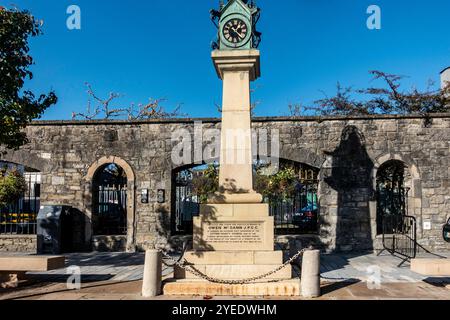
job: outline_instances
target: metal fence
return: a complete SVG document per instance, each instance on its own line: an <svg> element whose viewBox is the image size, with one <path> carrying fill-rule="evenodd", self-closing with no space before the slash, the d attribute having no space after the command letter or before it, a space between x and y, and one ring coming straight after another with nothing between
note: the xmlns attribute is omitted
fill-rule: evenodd
<svg viewBox="0 0 450 320"><path fill-rule="evenodd" d="M266 202L269 203L270 215L274 217L275 227L275 234L312 234L318 232L319 212L318 189L318 181L303 181L303 183L299 183L291 197L287 198L270 199L266 199Z"/></svg>
<svg viewBox="0 0 450 320"><path fill-rule="evenodd" d="M265 202L269 204L270 212L270 216L274 216L275 228L275 234L313 234L318 232L319 216L318 185L318 181L305 181L298 186L290 198L276 199L265 199ZM193 230L193 217L198 216L200 207L198 197L194 194L192 186L189 182L185 183L179 182L176 184L175 197L175 212L173 224L173 231L177 234L190 234Z"/></svg>
<svg viewBox="0 0 450 320"><path fill-rule="evenodd" d="M200 206L198 197L194 194L192 185L189 184L177 183L176 188L175 195L176 199L175 203L174 232L178 234L189 234L193 232L193 217L198 216L200 210Z"/></svg>
<svg viewBox="0 0 450 320"><path fill-rule="evenodd" d="M40 206L40 184L36 183L28 183L27 192L16 202L0 208L0 235L31 235L36 234L37 222L37 216Z"/></svg>
<svg viewBox="0 0 450 320"><path fill-rule="evenodd" d="M93 221L93 227L94 235L127 235L127 189L125 186L115 185L98 186L96 198L97 202L94 206Z"/></svg>
<svg viewBox="0 0 450 320"><path fill-rule="evenodd" d="M404 215L385 215L383 218L383 248L393 255L397 254L405 258L402 263L416 258L418 248L417 239L417 225L415 217Z"/></svg>

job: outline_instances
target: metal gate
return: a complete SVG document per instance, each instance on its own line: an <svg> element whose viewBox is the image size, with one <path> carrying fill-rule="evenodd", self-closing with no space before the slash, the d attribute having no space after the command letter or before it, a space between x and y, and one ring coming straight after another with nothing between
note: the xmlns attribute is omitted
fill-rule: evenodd
<svg viewBox="0 0 450 320"><path fill-rule="evenodd" d="M105 186L98 186L98 189L96 190L98 202L95 204L93 218L93 223L94 235L127 235L127 190L126 186L116 185L107 185Z"/></svg>
<svg viewBox="0 0 450 320"><path fill-rule="evenodd" d="M399 267L405 262L415 258L417 254L417 225L415 217L404 215L386 215L383 220L383 248L391 254L394 255L399 255L404 258Z"/></svg>
<svg viewBox="0 0 450 320"><path fill-rule="evenodd" d="M198 216L200 210L199 197L194 193L192 184L193 174L191 170L185 170L178 173L175 178L175 210L174 223L173 225L175 234L191 234L193 231L193 217Z"/></svg>
<svg viewBox="0 0 450 320"><path fill-rule="evenodd" d="M409 189L404 187L404 174L405 168L404 164L398 161L391 161L381 168L377 181L377 224L378 234L382 234L383 249L394 255L399 255L404 258L400 266L405 262L415 258L417 254L417 225L415 217L408 215L408 197Z"/></svg>

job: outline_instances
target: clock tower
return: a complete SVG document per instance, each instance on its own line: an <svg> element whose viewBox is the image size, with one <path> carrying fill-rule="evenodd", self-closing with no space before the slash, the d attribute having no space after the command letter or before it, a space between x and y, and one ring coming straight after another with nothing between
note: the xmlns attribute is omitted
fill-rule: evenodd
<svg viewBox="0 0 450 320"><path fill-rule="evenodd" d="M221 2L219 10L211 10L211 16L214 23L218 29L218 42L213 44L213 49L226 50L246 50L258 48L261 38L261 33L256 30L256 26L260 16L260 10L256 5L254 1L248 2L250 1L236 0L229 0L225 6L221 0Z"/></svg>
<svg viewBox="0 0 450 320"><path fill-rule="evenodd" d="M200 206L200 213L198 217L194 217L193 250L185 252L183 259L199 272L193 272L187 268L175 267L175 277L179 281L165 285L165 294L172 295L188 294L213 295L265 295L285 293L290 296L300 291L298 281L290 281L292 269L290 265L283 265L283 251L274 251L274 217L269 215L269 206L263 202L263 197L253 189L253 168L250 83L260 77L260 53L257 49L262 35L256 29L260 11L256 6L254 1L230 0L225 4L221 0L219 10L211 10L212 19L218 29L218 40L213 45L212 59L218 76L223 81L223 91L219 182L219 191L209 197L208 202ZM258 279L257 284L249 279Z"/></svg>
<svg viewBox="0 0 450 320"><path fill-rule="evenodd" d="M253 191L253 160L252 151L250 83L260 77L260 53L257 49L262 35L255 29L260 16L260 10L253 1L229 0L225 6L222 0L219 10L211 10L212 19L218 29L218 41L213 46L212 57L218 76L223 82L222 120L221 141L220 170L219 176L220 192L210 199L210 203L262 203L262 196Z"/></svg>

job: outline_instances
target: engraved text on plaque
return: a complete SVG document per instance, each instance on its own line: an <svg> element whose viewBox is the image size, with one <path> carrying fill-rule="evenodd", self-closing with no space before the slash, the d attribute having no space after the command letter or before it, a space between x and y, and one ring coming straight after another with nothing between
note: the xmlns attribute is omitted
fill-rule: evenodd
<svg viewBox="0 0 450 320"><path fill-rule="evenodd" d="M243 244L262 244L264 240L263 232L264 232L264 223L243 222L245 223L233 222L216 222L218 223L205 224L205 236L207 242L212 244L216 243Z"/></svg>

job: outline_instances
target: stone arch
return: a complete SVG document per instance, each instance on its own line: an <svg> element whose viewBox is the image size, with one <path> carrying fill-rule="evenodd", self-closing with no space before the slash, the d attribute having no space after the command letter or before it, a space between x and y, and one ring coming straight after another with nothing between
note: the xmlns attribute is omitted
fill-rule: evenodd
<svg viewBox="0 0 450 320"><path fill-rule="evenodd" d="M422 188L420 172L417 165L410 159L399 154L393 153L384 154L377 157L374 162L374 167L372 171L371 177L374 188L376 191L376 183L379 170L382 165L390 161L396 160L402 162L408 169L408 174L405 178L405 187L410 189L408 200L408 214L417 218L418 224L418 229L421 233L422 219ZM377 238L377 205L375 196L370 206L371 220L373 238Z"/></svg>
<svg viewBox="0 0 450 320"><path fill-rule="evenodd" d="M94 176L98 169L105 165L110 164L115 164L121 167L125 170L128 180L133 182L134 184L135 179L135 175L133 170L131 166L124 160L118 157L114 156L110 156L106 157L103 157L99 159L90 166L88 170L87 174L84 179L87 180L92 180Z"/></svg>
<svg viewBox="0 0 450 320"><path fill-rule="evenodd" d="M135 251L135 240L136 226L135 222L136 220L135 216L136 200L136 178L134 171L129 163L120 157L114 156L105 156L95 161L89 168L86 175L83 179L85 188L84 205L87 210L87 214L90 221L92 220L93 180L99 169L109 164L115 164L121 167L125 172L127 176L127 243L126 247L127 251ZM90 222L86 224L86 234L90 241L92 237L92 224Z"/></svg>
<svg viewBox="0 0 450 320"><path fill-rule="evenodd" d="M416 164L409 159L405 158L398 154L386 154L380 156L375 159L374 166L371 177L375 188L376 186L376 179L378 172L379 168L384 164L389 161L396 160L401 162L405 164L405 165L409 170L409 176L405 180L405 185L411 189L411 196L417 198L421 198L421 178L419 170Z"/></svg>

